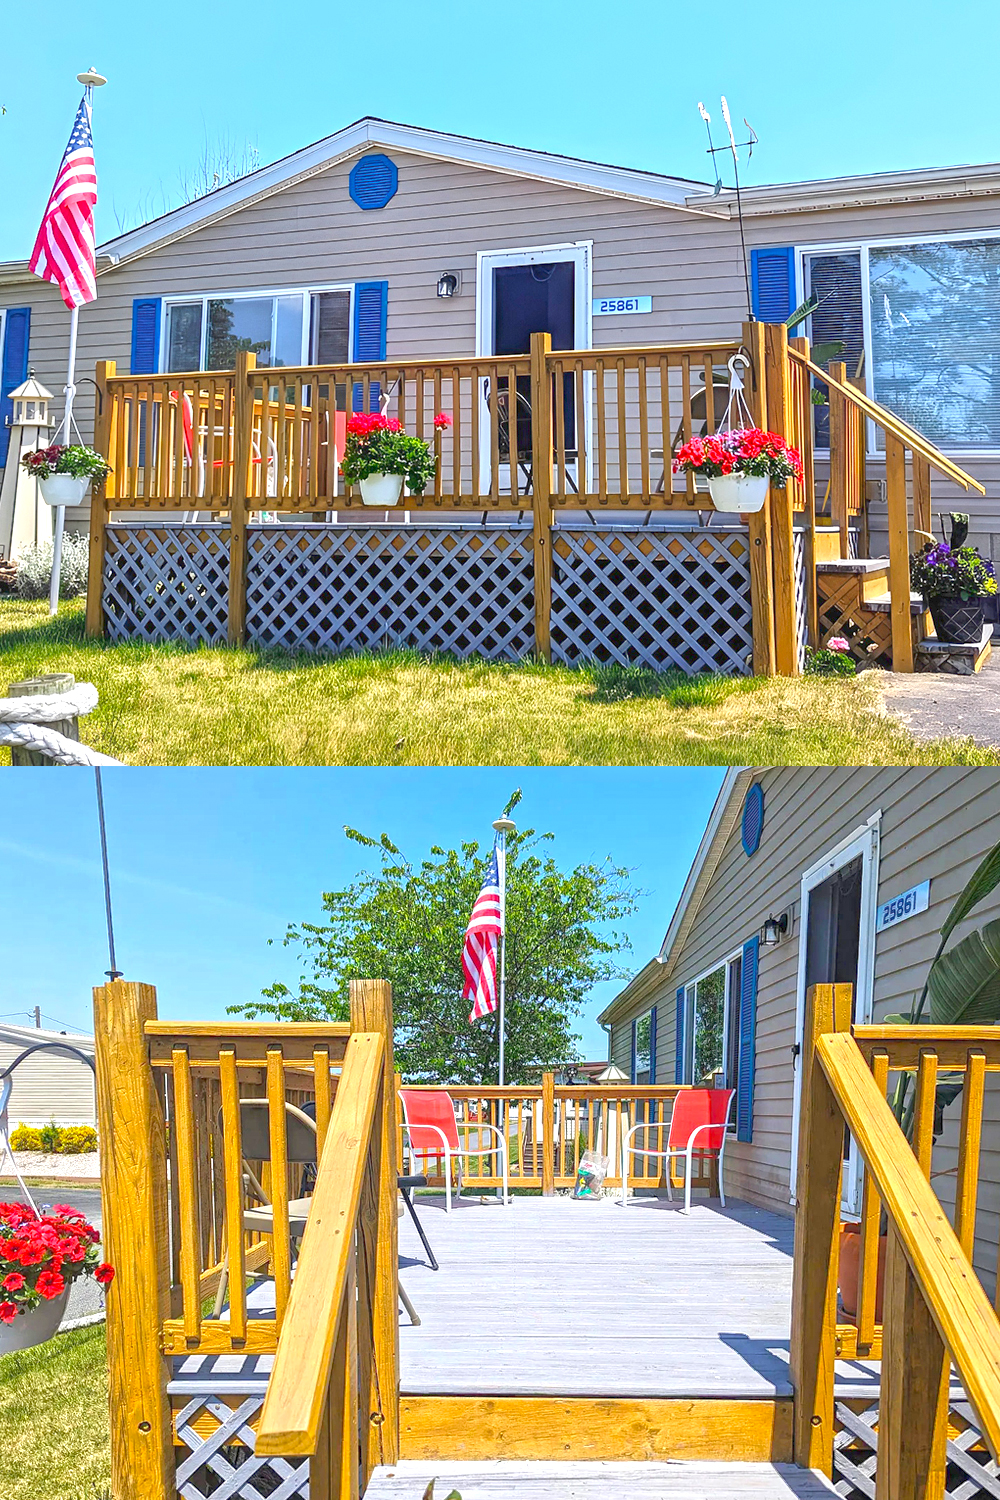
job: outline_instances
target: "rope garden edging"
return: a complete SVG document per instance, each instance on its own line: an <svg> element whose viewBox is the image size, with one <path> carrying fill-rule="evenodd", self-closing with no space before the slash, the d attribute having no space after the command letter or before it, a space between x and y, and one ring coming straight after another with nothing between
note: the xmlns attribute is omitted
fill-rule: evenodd
<svg viewBox="0 0 1000 1500"><path fill-rule="evenodd" d="M25 752L44 757L47 761L64 766L118 766L124 763L95 750L62 731L69 723L92 712L98 703L98 690L90 683L76 684L69 675L62 677L32 679L29 686L38 690L0 698L0 745L10 746L13 753ZM67 684L64 690L55 692L44 690L61 680ZM12 684L15 689L28 687L29 683Z"/></svg>

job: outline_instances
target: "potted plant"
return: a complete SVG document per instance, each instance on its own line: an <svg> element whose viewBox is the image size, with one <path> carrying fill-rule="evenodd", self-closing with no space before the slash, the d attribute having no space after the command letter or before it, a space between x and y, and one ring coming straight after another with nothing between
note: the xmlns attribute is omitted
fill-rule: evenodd
<svg viewBox="0 0 1000 1500"><path fill-rule="evenodd" d="M911 586L921 593L930 612L938 642L954 644L978 644L982 637L985 617L985 599L997 594L997 583L993 565L981 556L977 548L965 544L968 528L968 516L957 513L952 516L951 542L929 543L910 559Z"/></svg>
<svg viewBox="0 0 1000 1500"><path fill-rule="evenodd" d="M38 480L43 499L51 506L64 506L82 503L92 485L103 481L112 470L105 459L93 449L81 444L53 444L48 447L24 454L21 463L28 473Z"/></svg>
<svg viewBox="0 0 1000 1500"><path fill-rule="evenodd" d="M780 435L757 428L743 428L692 439L681 447L673 462L673 473L689 472L707 479L709 491L716 509L723 512L755 513L763 507L770 485L783 486L792 478L802 479L802 462L798 451L788 446Z"/></svg>
<svg viewBox="0 0 1000 1500"><path fill-rule="evenodd" d="M72 1282L84 1275L93 1275L99 1284L106 1285L114 1276L113 1267L100 1261L97 1246L100 1234L79 1212L66 1205L56 1205L51 1213L38 1216L23 1203L0 1204L0 1355L32 1347L52 1337L63 1318Z"/></svg>
<svg viewBox="0 0 1000 1500"><path fill-rule="evenodd" d="M341 473L347 482L360 485L362 500L365 505L387 508L398 503L404 482L411 494L422 494L435 473L436 458L423 440L405 433L400 420L377 413L360 413L351 417L347 424L347 435ZM451 418L442 412L434 417L434 427L438 433L451 424Z"/></svg>

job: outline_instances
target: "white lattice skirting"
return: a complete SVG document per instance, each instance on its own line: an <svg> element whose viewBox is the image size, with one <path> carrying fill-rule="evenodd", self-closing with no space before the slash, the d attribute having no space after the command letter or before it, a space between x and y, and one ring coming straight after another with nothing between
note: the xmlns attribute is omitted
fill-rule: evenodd
<svg viewBox="0 0 1000 1500"><path fill-rule="evenodd" d="M533 547L531 528L324 527L279 525L249 529L247 583L247 637L252 642L294 649L345 651L396 645L460 656L517 659L531 652L534 645Z"/></svg>
<svg viewBox="0 0 1000 1500"><path fill-rule="evenodd" d="M802 529L794 529L794 572L797 648L799 669L804 670L808 640L808 611L806 593L806 536Z"/></svg>
<svg viewBox="0 0 1000 1500"><path fill-rule="evenodd" d="M637 662L659 669L678 668L686 672L750 673L752 666L752 642L749 534L744 526L683 531L650 531L623 528L617 531L558 530L554 533L551 630L552 656L568 662L591 659L627 664Z"/></svg>
<svg viewBox="0 0 1000 1500"><path fill-rule="evenodd" d="M229 528L218 525L190 526L175 524L129 523L107 527L103 579L103 610L108 637L113 640L143 639L147 641L178 640L216 644L227 640L227 599L229 556Z"/></svg>

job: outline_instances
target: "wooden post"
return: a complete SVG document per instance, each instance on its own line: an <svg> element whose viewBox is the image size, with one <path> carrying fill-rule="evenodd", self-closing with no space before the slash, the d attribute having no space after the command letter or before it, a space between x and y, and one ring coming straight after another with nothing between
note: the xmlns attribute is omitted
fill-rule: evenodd
<svg viewBox="0 0 1000 1500"><path fill-rule="evenodd" d="M374 1345L369 1404L370 1419L367 1437L367 1472L377 1464L393 1464L399 1459L399 1387L397 1166L396 1107L393 1054L392 986L384 980L351 980L350 985L350 1015L352 1032L377 1032L384 1037L385 1050L378 1194L377 1232L374 1237L374 1302L372 1312Z"/></svg>
<svg viewBox="0 0 1000 1500"><path fill-rule="evenodd" d="M848 467L848 410L846 398L831 388L829 392L830 488L831 500L831 518L839 531L840 557L845 560L849 558ZM846 364L842 361L830 361L827 366L831 378L843 384L847 381Z"/></svg>
<svg viewBox="0 0 1000 1500"><path fill-rule="evenodd" d="M950 1358L895 1231L890 1222L886 1258L876 1496L876 1500L941 1500L945 1493Z"/></svg>
<svg viewBox="0 0 1000 1500"><path fill-rule="evenodd" d="M104 635L102 588L107 525L110 515L108 492L110 487L114 491L114 475L92 489L89 544L88 579L85 622L85 634L89 639ZM113 436L117 418L114 395L108 390L108 380L116 374L116 360L97 361L95 369L95 382L97 390L94 444L97 451L109 461L113 450Z"/></svg>
<svg viewBox="0 0 1000 1500"><path fill-rule="evenodd" d="M850 985L812 986L807 993L800 1064L802 1069L791 1333L791 1373L795 1396L793 1443L794 1461L802 1467L818 1469L832 1478L834 1423L834 1380L840 1217L840 1190L844 1133L842 1116L828 1082L814 1054L818 1035L850 1030L852 989Z"/></svg>
<svg viewBox="0 0 1000 1500"><path fill-rule="evenodd" d="M795 600L793 510L791 485L770 488L771 518L771 550L774 580L775 667L779 675L794 676L799 674ZM787 329L781 324L764 324L767 427L791 442L790 401L790 385L788 368Z"/></svg>
<svg viewBox="0 0 1000 1500"><path fill-rule="evenodd" d="M912 452L911 459L913 497L913 510L914 530L933 535L932 526L931 497L931 470L929 461L921 455Z"/></svg>
<svg viewBox="0 0 1000 1500"><path fill-rule="evenodd" d="M906 450L901 440L891 431L886 430L886 471L889 547L889 586L891 602L892 671L912 673L914 669L909 558L909 533L906 486Z"/></svg>
<svg viewBox="0 0 1000 1500"><path fill-rule="evenodd" d="M551 352L551 334L534 333L530 336L532 432L532 486L534 549L535 653L543 660L551 660L550 626L551 608L552 558L551 554L553 513L551 503L552 433L552 380L547 367L547 358ZM516 447L516 432L511 424L512 466Z"/></svg>
<svg viewBox="0 0 1000 1500"><path fill-rule="evenodd" d="M75 685L75 675L66 673L54 673L11 683L7 687L7 697L29 697L52 696L71 691ZM39 751L18 749L11 746L11 766L53 767L59 764ZM54 730L75 741L79 741L79 725L77 716L71 716L44 726Z"/></svg>
<svg viewBox="0 0 1000 1500"><path fill-rule="evenodd" d="M554 1074L546 1071L542 1076L542 1099L541 1103L542 1123L542 1165L541 1170L542 1194L545 1198L555 1196L555 1119Z"/></svg>
<svg viewBox="0 0 1000 1500"><path fill-rule="evenodd" d="M775 670L773 576L771 561L771 507L769 497L760 511L751 515L749 523L753 668L755 675L774 676ZM743 343L751 358L750 384L746 393L749 406L758 425L766 426L766 393L764 325L756 322L743 323Z"/></svg>
<svg viewBox="0 0 1000 1500"><path fill-rule="evenodd" d="M234 442L233 489L230 504L230 542L228 592L228 644L232 646L244 644L246 632L246 574L247 518L250 507L252 446L254 406L254 385L251 377L256 369L256 353L241 351L237 356L234 377L233 419L234 423ZM262 432L266 430L267 388L265 384L262 405ZM261 456L262 484L266 473L266 442Z"/></svg>
<svg viewBox="0 0 1000 1500"><path fill-rule="evenodd" d="M803 485L802 489L806 520L805 549L804 555L807 641L814 650L819 644L819 632L816 557L816 527L814 441L814 410L811 400L811 382L808 370L800 370L802 401L800 420L799 444L803 467ZM790 345L806 358L810 358L810 340L803 336L790 340Z"/></svg>
<svg viewBox="0 0 1000 1500"><path fill-rule="evenodd" d="M165 1128L162 1107L149 1058L143 1026L156 1018L156 992L152 986L116 980L94 989L94 1027L104 1253L117 1272L107 1291L107 1335L111 1430L112 1492L117 1500L174 1500L175 1488L170 1408L167 1393L171 1362L161 1353L162 1327L170 1312L170 1271L168 1255Z"/></svg>

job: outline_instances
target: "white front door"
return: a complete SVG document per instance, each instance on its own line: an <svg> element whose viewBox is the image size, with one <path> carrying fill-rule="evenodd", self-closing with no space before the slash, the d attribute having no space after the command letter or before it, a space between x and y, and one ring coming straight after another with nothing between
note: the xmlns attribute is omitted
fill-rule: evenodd
<svg viewBox="0 0 1000 1500"><path fill-rule="evenodd" d="M802 874L800 907L792 1131L790 1179L791 1201L795 1201L802 1080L801 1058L806 990L815 983L853 983L854 989L853 1021L862 1025L872 1018L878 875L880 812ZM859 1213L862 1175L857 1149L852 1141L845 1157L841 1206L847 1213Z"/></svg>

